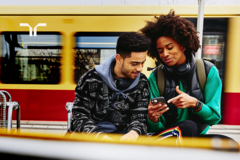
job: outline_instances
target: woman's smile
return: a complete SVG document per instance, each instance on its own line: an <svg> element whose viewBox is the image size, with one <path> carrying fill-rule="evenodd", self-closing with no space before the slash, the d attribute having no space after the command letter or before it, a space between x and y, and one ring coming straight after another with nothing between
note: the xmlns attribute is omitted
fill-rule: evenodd
<svg viewBox="0 0 240 160"><path fill-rule="evenodd" d="M167 58L169 59L165 59L164 61L166 64L171 62L173 59L171 58Z"/></svg>

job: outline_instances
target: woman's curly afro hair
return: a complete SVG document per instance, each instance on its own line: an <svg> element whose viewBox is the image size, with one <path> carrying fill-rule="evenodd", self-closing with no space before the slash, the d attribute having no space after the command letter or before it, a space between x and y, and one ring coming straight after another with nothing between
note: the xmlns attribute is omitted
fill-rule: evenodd
<svg viewBox="0 0 240 160"><path fill-rule="evenodd" d="M180 18L179 14L175 16L175 12L174 10L170 10L170 12L166 15L160 15L159 17L155 16L155 17L157 21L155 22L147 21L147 23L145 27L139 30L143 33L143 34L151 39L151 47L149 53L148 51L148 56L149 56L156 59L161 61L158 53L156 47L156 42L158 38L162 36L166 36L170 37L177 42L183 47L186 48L185 52L184 52L187 58L190 56L192 52L197 52L198 48L199 50L200 44L199 37L197 36L197 32L194 27L193 23L192 23L184 18Z"/></svg>

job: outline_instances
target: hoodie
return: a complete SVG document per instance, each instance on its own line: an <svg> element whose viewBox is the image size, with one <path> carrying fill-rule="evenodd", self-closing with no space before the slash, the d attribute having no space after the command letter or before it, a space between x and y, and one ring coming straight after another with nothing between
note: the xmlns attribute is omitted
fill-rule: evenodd
<svg viewBox="0 0 240 160"><path fill-rule="evenodd" d="M108 86L109 87L114 91L115 91L117 95L122 94L125 99L127 98L127 95L123 93L133 88L138 84L140 76L140 74L138 74L138 75L132 83L128 88L123 90L119 90L116 86L114 82L114 79L112 73L112 67L110 67L112 63L114 63L116 61L115 58L116 55L114 55L112 56L105 61L100 65L95 66L95 68L98 73L104 81Z"/></svg>

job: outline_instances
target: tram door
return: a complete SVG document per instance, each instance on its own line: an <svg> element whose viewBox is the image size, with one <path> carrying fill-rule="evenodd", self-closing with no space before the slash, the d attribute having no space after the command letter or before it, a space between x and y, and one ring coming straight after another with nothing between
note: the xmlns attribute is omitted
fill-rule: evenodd
<svg viewBox="0 0 240 160"><path fill-rule="evenodd" d="M219 72L223 87L224 89L224 84L225 64L226 50L227 40L226 42L227 33L228 19L226 18L204 18L203 36L202 43L202 57L211 58L216 60L216 66ZM191 18L187 20L189 20L194 24L195 30L197 26L197 18ZM224 100L223 95L222 93L222 100L221 105L222 103L221 113L223 116L223 98Z"/></svg>
<svg viewBox="0 0 240 160"><path fill-rule="evenodd" d="M226 44L226 37L227 33L228 19L226 18L204 18L203 38L202 49L202 57L211 58L216 60L216 66L219 72L220 77L222 81L223 86L224 84L224 80L225 64ZM194 24L195 30L197 26L197 18L186 18Z"/></svg>

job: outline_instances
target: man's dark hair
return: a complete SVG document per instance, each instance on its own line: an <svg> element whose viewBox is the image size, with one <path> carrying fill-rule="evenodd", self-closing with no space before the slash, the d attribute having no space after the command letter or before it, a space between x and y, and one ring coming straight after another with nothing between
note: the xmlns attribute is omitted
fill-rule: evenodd
<svg viewBox="0 0 240 160"><path fill-rule="evenodd" d="M131 52L142 52L146 51L150 49L151 40L142 34L141 33L133 32L126 32L128 33L123 33L118 39L116 48L117 50L117 54L120 54L124 59L131 56Z"/></svg>
<svg viewBox="0 0 240 160"><path fill-rule="evenodd" d="M192 52L197 52L200 46L200 43L199 38L192 22L189 21L184 18L180 18L179 14L175 16L175 14L174 10L170 10L170 12L166 15L160 15L159 17L155 16L156 20L155 22L149 21L147 21L147 23L145 27L139 30L144 34L152 40L150 51L148 53L149 56L156 59L161 61L159 54L156 48L156 42L158 38L162 36L166 36L170 37L177 42L183 47L186 48L185 52L184 52L187 58L190 57Z"/></svg>

